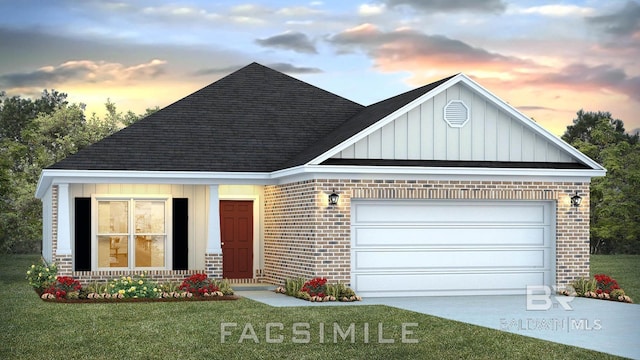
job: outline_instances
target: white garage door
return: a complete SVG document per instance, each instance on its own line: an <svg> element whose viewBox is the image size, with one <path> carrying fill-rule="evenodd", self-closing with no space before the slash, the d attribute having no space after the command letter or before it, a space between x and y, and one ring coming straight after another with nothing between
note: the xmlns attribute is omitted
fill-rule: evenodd
<svg viewBox="0 0 640 360"><path fill-rule="evenodd" d="M550 202L520 201L475 201L383 200L353 200L352 204L351 285L361 296L423 296L509 294L524 294L527 285L552 285L555 281L555 247L554 204Z"/></svg>

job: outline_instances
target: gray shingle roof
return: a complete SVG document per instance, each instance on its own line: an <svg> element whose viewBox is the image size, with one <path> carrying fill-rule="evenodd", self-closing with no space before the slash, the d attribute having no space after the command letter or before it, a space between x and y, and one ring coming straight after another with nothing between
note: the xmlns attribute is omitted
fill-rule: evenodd
<svg viewBox="0 0 640 360"><path fill-rule="evenodd" d="M306 163L334 147L397 110L423 95L439 86L454 76L449 77L415 89L368 106L343 123L329 134L321 138L314 144L298 155L286 164L286 168Z"/></svg>
<svg viewBox="0 0 640 360"><path fill-rule="evenodd" d="M49 167L51 169L100 170L249 172L269 172L303 164L307 162L446 81L448 78L366 107L261 65L252 63L110 136Z"/></svg>

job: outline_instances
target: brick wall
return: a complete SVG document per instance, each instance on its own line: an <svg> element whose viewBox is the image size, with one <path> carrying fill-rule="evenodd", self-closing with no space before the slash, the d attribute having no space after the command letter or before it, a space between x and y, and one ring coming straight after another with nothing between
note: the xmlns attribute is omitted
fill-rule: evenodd
<svg viewBox="0 0 640 360"><path fill-rule="evenodd" d="M562 286L575 279L589 275L589 184L585 182L472 181L412 180L358 180L321 179L282 185L265 187L265 280L280 285L286 278L299 277L325 276L332 281L350 282L350 233L351 199L408 199L519 200L554 201L556 205L556 284ZM327 203L327 197L334 189L340 196L339 204L330 208ZM583 205L576 207L571 206L569 199L577 190L583 198Z"/></svg>
<svg viewBox="0 0 640 360"><path fill-rule="evenodd" d="M278 284L284 283L284 279L300 277L310 278L316 273L316 260L319 256L315 242L319 226L317 222L318 213L317 186L314 181L305 181L279 186L266 186L264 198L264 221L263 228L265 245L264 250L265 280Z"/></svg>

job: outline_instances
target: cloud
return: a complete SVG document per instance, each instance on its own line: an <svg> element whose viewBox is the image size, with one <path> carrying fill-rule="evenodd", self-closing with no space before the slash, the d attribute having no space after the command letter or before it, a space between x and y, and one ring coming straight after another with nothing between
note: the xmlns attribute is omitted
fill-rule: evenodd
<svg viewBox="0 0 640 360"><path fill-rule="evenodd" d="M428 12L479 12L500 13L504 12L507 6L502 0L428 0L386 0L385 3L390 7L403 6L408 6L417 10Z"/></svg>
<svg viewBox="0 0 640 360"><path fill-rule="evenodd" d="M218 75L226 75L236 71L243 67L243 65L234 65L232 66L209 68L200 69L192 73L193 76L197 76Z"/></svg>
<svg viewBox="0 0 640 360"><path fill-rule="evenodd" d="M308 38L306 34L299 32L288 32L263 39L257 39L256 43L264 47L278 48L295 51L300 53L317 54L317 51L312 41Z"/></svg>
<svg viewBox="0 0 640 360"><path fill-rule="evenodd" d="M298 67L291 64L285 63L274 63L267 65L267 66L275 70L286 73L291 74L306 74L321 73L323 72L320 68L306 67Z"/></svg>
<svg viewBox="0 0 640 360"><path fill-rule="evenodd" d="M383 4L361 4L358 8L358 14L361 16L373 16L382 14L386 10L386 6Z"/></svg>
<svg viewBox="0 0 640 360"><path fill-rule="evenodd" d="M344 53L352 52L356 49L361 49L376 61L378 65L389 70L401 71L404 66L409 71L418 61L424 66L436 69L451 70L455 73L459 72L462 66L467 67L474 67L479 70L484 69L489 69L498 71L507 68L511 69L519 67L535 67L533 63L525 60L488 51L484 49L471 46L467 43L440 35L428 35L415 30L404 28L388 32L382 31L372 24L365 24L349 29L328 38L328 42L336 46L339 52Z"/></svg>
<svg viewBox="0 0 640 360"><path fill-rule="evenodd" d="M536 105L531 106L525 105L519 105L517 109L524 112L538 110L552 111L556 111L558 110L549 107L539 106L534 106Z"/></svg>
<svg viewBox="0 0 640 360"><path fill-rule="evenodd" d="M324 72L319 68L305 67L300 67L287 63L272 63L265 66L284 73L293 74L304 74L320 73ZM193 73L194 76L217 75L226 75L236 71L245 66L246 65L235 65L231 66L223 67L201 69Z"/></svg>
<svg viewBox="0 0 640 360"><path fill-rule="evenodd" d="M554 73L549 73L538 75L533 75L528 79L524 79L527 83L534 84L538 84L551 85L579 90L604 91L623 94L636 101L640 101L640 76L630 76L622 69L607 65L603 65L591 66L583 64L571 64Z"/></svg>
<svg viewBox="0 0 640 360"><path fill-rule="evenodd" d="M581 16L586 16L592 14L595 10L589 7L582 7L575 5L544 5L542 6L537 6L525 8L515 8L509 12L517 14L534 14L551 17Z"/></svg>
<svg viewBox="0 0 640 360"><path fill-rule="evenodd" d="M613 35L620 35L640 38L640 4L633 1L628 1L624 7L617 11L610 14L590 17L586 18L588 23L601 28L607 33Z"/></svg>
<svg viewBox="0 0 640 360"><path fill-rule="evenodd" d="M80 60L68 61L56 66L45 66L31 72L6 74L0 75L0 86L11 88L38 87L42 88L61 83L76 82L115 82L124 83L132 81L152 79L164 73L163 65L167 62L163 60L154 59L146 63L129 66L118 63L113 63L102 61Z"/></svg>
<svg viewBox="0 0 640 360"><path fill-rule="evenodd" d="M276 14L288 17L305 16L312 16L324 13L322 10L315 9L307 7L301 6L296 6L294 7L285 7L280 9L276 11Z"/></svg>

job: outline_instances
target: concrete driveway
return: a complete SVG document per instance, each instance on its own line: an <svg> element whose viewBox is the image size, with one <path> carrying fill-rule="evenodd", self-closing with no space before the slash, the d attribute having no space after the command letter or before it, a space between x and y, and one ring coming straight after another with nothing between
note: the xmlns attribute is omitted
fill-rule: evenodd
<svg viewBox="0 0 640 360"><path fill-rule="evenodd" d="M495 329L564 344L640 360L640 305L582 298L575 298L567 303L572 298L551 296L548 302L536 300L528 303L525 295L501 296L412 297L400 298L365 298L362 302L344 303L339 302L323 303L312 303L264 290L262 291L237 291L238 295L276 307L301 306L333 306L384 305Z"/></svg>

